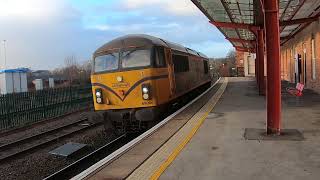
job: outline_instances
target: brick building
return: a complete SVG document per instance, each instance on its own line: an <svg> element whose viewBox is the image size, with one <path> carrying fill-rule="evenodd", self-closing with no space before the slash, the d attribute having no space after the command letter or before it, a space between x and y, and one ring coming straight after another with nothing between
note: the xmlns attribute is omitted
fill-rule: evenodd
<svg viewBox="0 0 320 180"><path fill-rule="evenodd" d="M314 22L300 32L295 35L292 39L290 39L281 46L281 78L294 83L299 82L305 84L306 88L314 89L320 93L320 20Z"/></svg>
<svg viewBox="0 0 320 180"><path fill-rule="evenodd" d="M240 51L236 51L236 65L237 75L240 76L255 76L255 53L252 53Z"/></svg>
<svg viewBox="0 0 320 180"><path fill-rule="evenodd" d="M290 82L295 83L299 82L305 84L305 87L320 92L320 20L319 20L312 23L300 32L297 33L294 37L286 39L281 46L281 78ZM252 64L248 57L250 57L253 55L246 52L237 51L236 59L237 59L236 63L239 77L239 72L245 76L252 75L253 71L250 72L250 65ZM265 63L265 73L266 71L266 61Z"/></svg>

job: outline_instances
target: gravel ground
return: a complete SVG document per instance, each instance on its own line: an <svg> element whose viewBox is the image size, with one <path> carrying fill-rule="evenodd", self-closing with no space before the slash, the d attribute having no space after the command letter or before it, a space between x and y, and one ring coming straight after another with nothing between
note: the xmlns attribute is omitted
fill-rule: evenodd
<svg viewBox="0 0 320 180"><path fill-rule="evenodd" d="M103 126L100 126L93 128L86 131L73 136L62 140L56 143L46 147L42 149L31 153L27 155L22 158L11 161L0 165L0 179L6 180L9 179L34 179L32 180L42 179L47 176L55 172L78 159L80 156L68 158L60 157L49 154L49 150L50 151L60 146L69 142L74 142L88 144L88 148L82 153L84 155L91 152L109 142L113 138L109 135L105 134Z"/></svg>

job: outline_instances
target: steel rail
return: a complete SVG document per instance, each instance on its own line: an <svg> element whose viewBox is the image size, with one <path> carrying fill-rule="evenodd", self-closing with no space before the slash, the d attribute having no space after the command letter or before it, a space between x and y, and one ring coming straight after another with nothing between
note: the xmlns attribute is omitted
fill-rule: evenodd
<svg viewBox="0 0 320 180"><path fill-rule="evenodd" d="M86 169L87 167L92 165L98 161L100 156L100 160L101 159L106 156L106 153L110 152L109 154L111 153L110 151L116 147L121 145L122 143L123 145L123 141L126 141L126 134L124 134L107 144L94 151L62 169L55 173L45 178L45 180L56 180L69 179L73 177L73 174L77 174L82 171Z"/></svg>
<svg viewBox="0 0 320 180"><path fill-rule="evenodd" d="M7 130L1 130L0 133L0 137L5 137L15 133L18 132L34 128L49 122L53 121L57 121L62 118L72 115L72 114L84 112L89 110L93 107L88 107L90 108L82 108L82 109L70 112L67 113L62 115L46 119L39 121L29 125L16 128Z"/></svg>
<svg viewBox="0 0 320 180"><path fill-rule="evenodd" d="M32 145L26 148L19 151L13 152L14 153L9 153L3 156L0 156L0 162L5 161L16 158L21 155L24 154L25 154L38 148L42 147L60 139L65 138L67 137L86 130L97 126L102 124L102 122L98 122L100 123L97 123L87 126L81 128L70 132L68 132L62 135L56 136L50 139L46 139L46 140L34 145Z"/></svg>
<svg viewBox="0 0 320 180"><path fill-rule="evenodd" d="M6 144L1 145L0 147L0 151L4 149L6 149L10 148L14 146L19 146L17 145L22 144L26 142L26 141L30 141L34 139L37 139L48 134L54 133L63 129L68 128L75 125L83 122L88 120L88 118L87 118L68 124L64 126L59 127L54 129L37 134L32 136L23 138Z"/></svg>
<svg viewBox="0 0 320 180"><path fill-rule="evenodd" d="M212 86L200 95L184 106L163 120L154 126L150 129L131 141L115 151L106 157L90 167L79 174L73 177L72 180L77 180L84 179L94 174L98 171L112 162L128 151L143 140L151 135L160 128L166 124L177 115L194 103L197 101L211 90L212 90L212 88L216 86L221 79L221 76Z"/></svg>

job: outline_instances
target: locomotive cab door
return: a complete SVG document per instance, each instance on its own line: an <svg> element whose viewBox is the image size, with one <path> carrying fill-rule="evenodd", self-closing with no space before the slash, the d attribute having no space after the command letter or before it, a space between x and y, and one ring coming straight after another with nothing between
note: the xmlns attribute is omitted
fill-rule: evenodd
<svg viewBox="0 0 320 180"><path fill-rule="evenodd" d="M174 65L172 59L172 54L171 49L167 48L165 48L165 53L166 61L168 69L168 74L170 89L170 94L171 98L175 93L176 89L175 77L174 70Z"/></svg>

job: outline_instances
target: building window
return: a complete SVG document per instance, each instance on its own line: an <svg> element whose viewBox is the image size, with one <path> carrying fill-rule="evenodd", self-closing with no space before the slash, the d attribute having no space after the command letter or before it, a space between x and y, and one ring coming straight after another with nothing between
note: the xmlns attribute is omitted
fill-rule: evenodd
<svg viewBox="0 0 320 180"><path fill-rule="evenodd" d="M312 35L311 46L312 66L312 79L316 79L316 53L315 48L316 48L314 35Z"/></svg>
<svg viewBox="0 0 320 180"><path fill-rule="evenodd" d="M174 66L174 72L176 73L185 72L189 71L189 63L188 56L179 55L173 54L172 58Z"/></svg>
<svg viewBox="0 0 320 180"><path fill-rule="evenodd" d="M204 65L204 73L207 74L208 72L208 61L203 60L205 61L203 61Z"/></svg>

